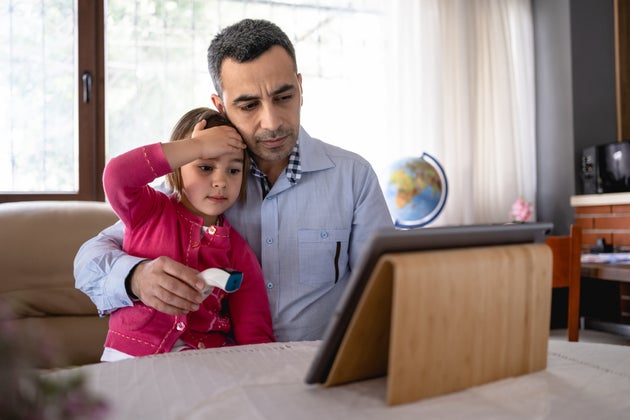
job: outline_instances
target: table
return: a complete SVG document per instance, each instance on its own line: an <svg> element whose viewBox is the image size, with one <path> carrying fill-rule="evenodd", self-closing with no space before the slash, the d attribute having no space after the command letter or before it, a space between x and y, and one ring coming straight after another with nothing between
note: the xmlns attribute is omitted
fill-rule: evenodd
<svg viewBox="0 0 630 420"><path fill-rule="evenodd" d="M630 263L581 263L581 276L597 279L624 282L630 282Z"/></svg>
<svg viewBox="0 0 630 420"><path fill-rule="evenodd" d="M385 377L329 388L305 384L303 378L320 342L275 343L227 348L199 350L153 356L117 362L98 364L44 373L49 378L62 378L79 373L85 375L89 388L108 399L111 405L111 419L245 419L250 420L273 419L411 419L426 418L455 419L579 419L586 418L609 419L627 419L630 410L630 347L606 344L569 342L552 339L549 343L547 369L527 375L506 379L447 395L392 407L385 405Z"/></svg>

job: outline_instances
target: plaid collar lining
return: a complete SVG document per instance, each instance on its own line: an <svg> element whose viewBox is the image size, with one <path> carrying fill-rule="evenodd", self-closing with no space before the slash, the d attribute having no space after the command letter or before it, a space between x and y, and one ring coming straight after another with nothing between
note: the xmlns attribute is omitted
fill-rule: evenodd
<svg viewBox="0 0 630 420"><path fill-rule="evenodd" d="M295 185L300 179L302 174L299 151L299 140L295 145L290 155L288 164L285 170L285 174L291 185ZM250 157L251 168L250 172L256 177L260 179L261 184L263 191L263 196L267 195L271 188L271 186L265 174L260 170L251 156Z"/></svg>

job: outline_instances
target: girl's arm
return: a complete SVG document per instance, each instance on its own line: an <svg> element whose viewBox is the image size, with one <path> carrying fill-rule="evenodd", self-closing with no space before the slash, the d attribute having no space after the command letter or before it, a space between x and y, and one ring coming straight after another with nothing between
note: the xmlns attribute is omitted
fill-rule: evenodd
<svg viewBox="0 0 630 420"><path fill-rule="evenodd" d="M165 175L182 166L197 159L214 158L235 149L241 150L246 147L237 131L229 126L219 126L204 130L206 120L202 120L195 127L192 138L164 143L159 143L142 146L113 158L108 162L103 175L103 185L108 200L114 210L126 226L135 226L139 224L155 210L152 204L159 200L161 193L152 189L148 184L158 177Z"/></svg>
<svg viewBox="0 0 630 420"><path fill-rule="evenodd" d="M161 144L165 156L172 170L198 159L208 159L217 158L226 153L236 150L241 151L246 147L239 134L235 129L229 126L217 126L204 130L206 122L202 119L195 127L191 138Z"/></svg>

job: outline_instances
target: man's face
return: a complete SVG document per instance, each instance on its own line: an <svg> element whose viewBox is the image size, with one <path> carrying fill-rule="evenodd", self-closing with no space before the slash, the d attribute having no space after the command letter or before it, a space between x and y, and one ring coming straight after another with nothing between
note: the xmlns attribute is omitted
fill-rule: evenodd
<svg viewBox="0 0 630 420"><path fill-rule="evenodd" d="M223 85L223 97L213 96L213 102L220 112L224 112L239 131L257 163L262 168L268 166L285 166L298 137L302 99L301 75L295 73L293 62L285 50L278 46L274 46L253 61L240 64L229 58L222 63L221 70Z"/></svg>

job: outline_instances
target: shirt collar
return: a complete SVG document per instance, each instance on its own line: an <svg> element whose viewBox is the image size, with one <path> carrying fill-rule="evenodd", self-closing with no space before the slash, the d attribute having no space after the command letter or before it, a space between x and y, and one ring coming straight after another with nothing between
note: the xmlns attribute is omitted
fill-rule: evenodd
<svg viewBox="0 0 630 420"><path fill-rule="evenodd" d="M295 185L300 179L302 175L299 148L299 138L289 156L289 160L286 168L285 169L285 175L292 186ZM263 195L267 194L271 188L271 186L266 176L259 168L252 157L250 156L250 173L260 180L263 190Z"/></svg>

